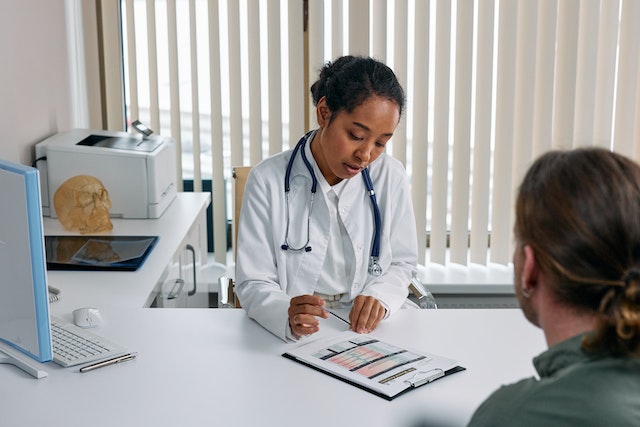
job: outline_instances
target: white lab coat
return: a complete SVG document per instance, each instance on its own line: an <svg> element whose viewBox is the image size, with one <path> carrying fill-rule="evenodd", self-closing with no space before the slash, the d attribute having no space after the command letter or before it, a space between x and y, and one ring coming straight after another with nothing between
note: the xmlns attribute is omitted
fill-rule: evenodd
<svg viewBox="0 0 640 427"><path fill-rule="evenodd" d="M292 149L268 158L252 168L246 183L239 222L236 267L236 292L242 306L250 316L275 335L286 341L288 328L288 310L291 297L313 293L327 253L330 216L327 203L318 185L310 221L310 252L297 252L281 249L285 239L287 213L284 186L284 177ZM345 255L356 258L346 260L347 265L354 265L355 276L352 283L348 284L350 302L358 295L373 296L387 306L390 315L400 308L406 300L410 281L417 264L417 237L409 184L403 165L396 159L383 153L369 168L382 218L379 262L383 270L382 276L375 277L367 272L373 237L374 223L372 207L363 179L359 174L347 182L339 201L338 212L351 240L353 251L345 251ZM295 157L290 177L290 211L289 241L292 247L302 246L306 242L307 217L312 179L299 153ZM312 160L308 142L305 147L308 159Z"/></svg>

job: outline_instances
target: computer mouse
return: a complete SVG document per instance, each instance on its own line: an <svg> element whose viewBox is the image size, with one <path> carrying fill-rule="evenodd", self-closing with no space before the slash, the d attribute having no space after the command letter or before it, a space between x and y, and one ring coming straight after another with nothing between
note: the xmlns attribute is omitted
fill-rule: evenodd
<svg viewBox="0 0 640 427"><path fill-rule="evenodd" d="M94 327L99 326L103 323L102 317L98 309L94 308L90 308L80 308L73 311L74 323L78 326L84 328L90 328Z"/></svg>

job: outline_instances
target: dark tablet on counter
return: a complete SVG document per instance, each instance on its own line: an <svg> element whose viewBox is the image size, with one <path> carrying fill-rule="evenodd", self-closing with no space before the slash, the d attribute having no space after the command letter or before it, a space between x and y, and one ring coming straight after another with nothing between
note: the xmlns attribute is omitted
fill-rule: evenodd
<svg viewBox="0 0 640 427"><path fill-rule="evenodd" d="M45 236L45 242L47 269L52 270L82 270L105 271L135 271L142 265L158 240L158 236L135 236L66 235L62 236Z"/></svg>

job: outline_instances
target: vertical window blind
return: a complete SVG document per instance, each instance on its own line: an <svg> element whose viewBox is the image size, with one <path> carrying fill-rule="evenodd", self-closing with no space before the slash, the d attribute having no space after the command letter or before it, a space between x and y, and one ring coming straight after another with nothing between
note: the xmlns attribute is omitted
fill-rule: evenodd
<svg viewBox="0 0 640 427"><path fill-rule="evenodd" d="M215 261L226 263L226 231L231 199L231 167L254 164L271 154L287 149L308 129L317 125L307 91L324 62L344 54L372 55L392 66L407 93L407 110L387 150L404 163L410 177L417 224L421 263L509 264L512 248L513 198L519 182L531 161L546 150L598 144L640 161L640 2L631 0L225 0L122 0L120 22L104 23L122 28L126 121L143 120L159 133L174 136L179 149L178 173L193 180L197 191L203 179L212 179L214 246Z"/></svg>

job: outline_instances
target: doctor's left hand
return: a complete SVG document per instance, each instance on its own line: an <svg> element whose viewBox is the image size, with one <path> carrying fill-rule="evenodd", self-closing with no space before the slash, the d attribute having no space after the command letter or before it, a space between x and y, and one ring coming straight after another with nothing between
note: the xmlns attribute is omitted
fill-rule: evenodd
<svg viewBox="0 0 640 427"><path fill-rule="evenodd" d="M319 323L316 317L328 318L328 315L324 309L325 302L321 297L313 295L300 295L302 296L293 297L290 302L290 306L288 310L289 324L293 333L299 337L312 334L319 331Z"/></svg>
<svg viewBox="0 0 640 427"><path fill-rule="evenodd" d="M369 333L374 330L385 316L385 308L375 297L359 295L354 300L352 308L349 317L351 325L351 329L359 333Z"/></svg>

